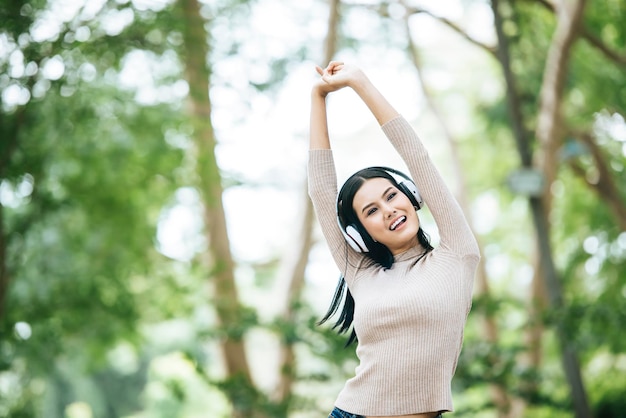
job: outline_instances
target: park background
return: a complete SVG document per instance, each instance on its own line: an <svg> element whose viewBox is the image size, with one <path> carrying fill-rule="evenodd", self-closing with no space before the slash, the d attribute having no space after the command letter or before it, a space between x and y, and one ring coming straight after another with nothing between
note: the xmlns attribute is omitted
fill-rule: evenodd
<svg viewBox="0 0 626 418"><path fill-rule="evenodd" d="M1 0L0 13L0 417L21 418L324 417L356 364L353 348L343 348L347 337L315 324L327 307L339 276L312 214L306 188L307 135L310 89L317 76L313 67L337 59L358 64L416 129L461 204L479 240L482 254L463 349L452 388L457 418L623 418L626 407L626 59L626 3L622 0L442 0L436 1L198 0ZM344 89L329 98L329 124L341 181L355 170L374 163L404 168L355 93ZM437 241L437 230L425 210L424 227Z"/></svg>

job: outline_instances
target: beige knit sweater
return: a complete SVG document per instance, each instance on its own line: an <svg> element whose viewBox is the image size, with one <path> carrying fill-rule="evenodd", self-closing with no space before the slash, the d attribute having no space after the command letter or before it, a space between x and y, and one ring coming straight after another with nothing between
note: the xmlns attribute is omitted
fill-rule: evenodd
<svg viewBox="0 0 626 418"><path fill-rule="evenodd" d="M439 411L453 411L451 383L461 349L464 325L471 306L473 279L480 256L477 243L457 202L445 184L423 145L408 122L402 116L382 125L382 130L408 166L411 175L436 222L440 238L440 244L425 257L417 261L423 250L419 246L396 256L393 266L389 269L373 266L347 245L336 221L337 178L331 150L311 150L309 156L309 192L325 237L335 262L344 276L355 301L354 327L358 338L357 352L359 363L354 376L346 382L335 403L337 407L354 414L369 416L387 416Z"/></svg>

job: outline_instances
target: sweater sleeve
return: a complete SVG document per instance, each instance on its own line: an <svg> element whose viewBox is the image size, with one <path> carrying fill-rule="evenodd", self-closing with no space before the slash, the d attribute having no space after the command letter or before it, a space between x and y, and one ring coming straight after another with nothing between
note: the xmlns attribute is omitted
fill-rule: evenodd
<svg viewBox="0 0 626 418"><path fill-rule="evenodd" d="M333 258L340 271L347 280L351 279L354 268L363 256L348 246L338 224L336 211L337 187L336 171L332 151L327 149L314 149L309 151L308 174L308 181L309 195L312 201L318 221Z"/></svg>
<svg viewBox="0 0 626 418"><path fill-rule="evenodd" d="M479 250L477 242L466 220L462 210L433 163L426 149L411 125L403 117L400 116L382 125L382 129L409 169L411 176L416 184L425 203L428 207L437 225L440 237L440 246L453 252L462 257L470 255L479 256Z"/></svg>

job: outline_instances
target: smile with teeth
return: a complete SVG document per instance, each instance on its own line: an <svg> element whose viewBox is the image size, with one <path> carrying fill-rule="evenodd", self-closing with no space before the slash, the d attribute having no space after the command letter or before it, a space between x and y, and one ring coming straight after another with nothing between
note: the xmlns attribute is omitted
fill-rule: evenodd
<svg viewBox="0 0 626 418"><path fill-rule="evenodd" d="M397 219L390 225L389 229L393 231L402 223L406 221L406 216L402 216Z"/></svg>

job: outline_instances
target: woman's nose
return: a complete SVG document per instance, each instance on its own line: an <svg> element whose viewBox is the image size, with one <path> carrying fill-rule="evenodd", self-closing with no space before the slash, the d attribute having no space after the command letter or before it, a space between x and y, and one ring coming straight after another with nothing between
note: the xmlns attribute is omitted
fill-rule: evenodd
<svg viewBox="0 0 626 418"><path fill-rule="evenodd" d="M387 218L392 217L396 212L395 208L389 205L385 205L384 209L384 213Z"/></svg>

